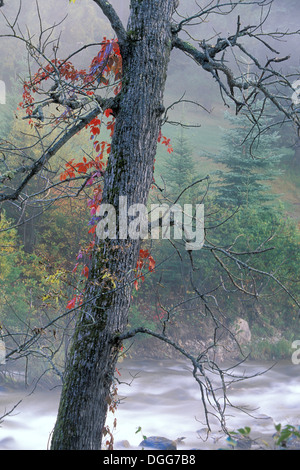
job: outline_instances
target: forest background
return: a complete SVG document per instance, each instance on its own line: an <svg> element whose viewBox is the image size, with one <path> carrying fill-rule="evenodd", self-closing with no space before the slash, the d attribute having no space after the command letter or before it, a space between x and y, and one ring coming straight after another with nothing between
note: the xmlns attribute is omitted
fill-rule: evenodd
<svg viewBox="0 0 300 470"><path fill-rule="evenodd" d="M270 129L251 145L244 142L245 135L252 129L249 120L226 109L218 97L217 84L206 80L204 72L186 73L183 55L174 52L170 65L169 85L166 90L166 107L171 106L169 123L164 126L164 133L170 140L174 152L168 152L164 145L158 147L155 169L155 181L150 200L157 201L158 195L169 201L176 200L183 188L187 188L178 203L205 203L206 238L213 244L234 247L236 252L264 250L259 256L251 255L251 261L257 270L275 273L295 296L299 291L299 231L300 209L299 177L300 167L300 140L292 130L282 125L274 132L272 125L276 120L276 113L270 108L266 114L266 124ZM11 337L11 333L27 336L76 304L76 296L86 281L84 267L88 259L88 246L92 242L94 224L86 204L87 199L92 197L88 189L77 197L64 197L54 188L45 200L22 208L6 203L1 206L0 233L0 322L3 338ZM193 301L191 294L194 288L219 294L214 308L223 315L224 324L230 326L239 318L245 319L251 331L250 358L262 360L291 358L292 341L300 339L300 326L297 306L290 296L269 278L262 278L258 287L259 297L247 296L226 279L221 259L219 265L210 251L203 248L200 256L193 260L197 279L191 287L191 259L182 246L178 246L174 256L174 247L166 240L145 243L144 250L149 249L154 259L165 260L139 284L133 295L130 318L130 327L143 326L159 331L167 320L173 337L186 347L201 342L213 341L214 328L196 297ZM3 140L19 139L20 147L30 146L33 132L18 107L23 93L20 77L26 77L28 66L21 44L6 39L6 46L1 49L1 79L6 83L6 105L1 105L0 135ZM66 56L73 46L100 40L104 36L111 37L111 31L104 18L99 32L99 12L92 14L96 6L77 0L76 7L65 3L60 12L61 19L68 15L62 25L60 56ZM35 360L30 373L43 373L50 368L60 375L64 367L65 354L74 326L74 316L62 317L60 326L64 329L63 340L57 333L57 325L46 332L57 347L48 348L47 341L34 351ZM82 152L91 152L88 131L83 131L54 157L52 163L53 171L61 175L70 161L81 162ZM165 357L172 353L165 347L159 347L154 339L139 338L125 350L128 356ZM292 30L298 16L292 13L299 8L297 0L286 2L276 2L275 19L285 18ZM36 15L35 2L29 2L21 21L34 30ZM50 5L43 0L41 4L44 24L51 26L54 20ZM0 157L0 182L7 178L4 159ZM298 64L288 64L294 71ZM89 18L89 29L85 23L85 18ZM195 105L195 96L202 106ZM227 18L223 17L216 21L225 22ZM30 191L39 191L38 185ZM126 17L126 7L122 13Z"/></svg>

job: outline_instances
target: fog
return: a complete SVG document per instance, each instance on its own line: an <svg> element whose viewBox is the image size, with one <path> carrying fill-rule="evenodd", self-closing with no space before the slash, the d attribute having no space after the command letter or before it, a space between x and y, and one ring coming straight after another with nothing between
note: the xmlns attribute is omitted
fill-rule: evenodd
<svg viewBox="0 0 300 470"><path fill-rule="evenodd" d="M217 233L215 241L210 227L219 228L220 220L233 218L232 212L220 212L216 195L221 171L226 165L219 160L227 131L234 127L225 114L235 115L235 107L228 107L216 80L180 50L174 49L171 55L164 99L168 115L162 133L170 139L175 151L170 158L163 145L158 147L155 168L155 181L159 190L175 200L182 182L189 184L196 179L204 179L194 198L206 202L208 236L222 248L242 243L233 253L243 256L245 247L254 250L250 257L260 274L243 278L241 265L233 262L234 276L220 274L221 258L213 266L209 260L210 249L191 265L190 254L177 249L175 257L170 255L171 245L152 245L159 267L152 277L147 273L143 292L134 289L129 322L130 329L141 325L162 332L167 323L171 338L181 347L190 350L210 349L215 338L222 345L207 361L219 360L225 368L237 363L236 373L254 375L250 380L233 380L228 393L236 407L228 410L230 431L249 425L257 442L267 441L269 448L274 447L275 424L299 426L299 363L292 360L292 341L300 339L297 299L299 269L298 262L300 206L299 183L299 137L286 122L277 130L279 137L273 135L275 152L284 154L280 166L284 174L272 180L269 191L275 198L275 212L249 213L249 217L232 223L232 230ZM82 201L64 206L55 205L55 197L42 213L26 203L5 203L0 208L0 222L9 224L0 226L0 290L4 291L0 305L0 338L6 336L9 352L18 346L19 336L26 342L32 332L62 313L71 297L73 286L68 276L76 271L79 250L87 241L88 214L84 212ZM164 436L172 440L186 436L179 449L206 449L227 448L228 444L216 418L212 419L212 433L207 441L201 438L206 427L199 387L193 377L191 363L153 339L139 337L127 342L118 366L118 404L116 414L107 418L110 425L117 417L117 426L114 435L116 449L137 449L143 434ZM88 69L104 38L114 38L115 34L100 8L91 0L76 0L75 5L67 0L6 0L0 11L0 79L6 88L6 104L0 102L0 141L11 142L14 137L25 154L32 131L16 110L22 98L23 82L42 65L28 54L25 38L31 37L35 41L48 38L48 45L42 52L43 60L64 59L75 52L71 63L79 69ZM57 412L64 362L75 320L73 316L59 321L57 331L53 325L42 339L42 346L32 346L32 354L0 365L0 450L48 449ZM264 65L270 57L290 57L275 67L279 74L292 74L295 81L299 73L299 36L290 33L299 30L300 0L274 0L272 9L240 4L230 15L213 13L207 20L184 27L180 36L199 48L202 41L214 45L218 39L235 35L239 16L242 27L262 23L260 41L248 37L240 41ZM83 133L63 149L49 170L58 176L57 169L73 158L81 159L89 154L90 140L82 138ZM256 64L239 49L229 48L225 63L238 75L257 72ZM241 318L246 318L253 340L242 344L243 360L235 347L228 332ZM174 18L176 22L193 15L208 2L189 0L182 0ZM7 156L0 150L0 187L11 163L16 168L16 156ZM111 0L123 23L128 24L129 0ZM255 285L265 295L261 305L255 295L243 296L236 285L240 282L247 293ZM278 271L293 290L293 296L288 296L281 284L272 283ZM176 165L180 176L171 174L174 154L181 155L186 164ZM256 240L267 253L262 264L256 263ZM282 120L278 111L270 110L272 123ZM259 275L268 269L273 273L264 282ZM208 292L210 311L202 300ZM17 38L13 37L7 22L15 28ZM61 339L58 332L60 328L66 332ZM268 249L274 240L274 254ZM11 187L11 173L8 181L6 189ZM33 148L30 158L37 158ZM194 165L189 175L189 162ZM16 339L9 338L12 331Z"/></svg>
<svg viewBox="0 0 300 470"><path fill-rule="evenodd" d="M116 417L117 425L114 434L114 450L131 450L138 449L143 435L149 436L153 435L162 436L172 440L185 436L184 441L178 445L178 450L198 449L202 450L231 449L226 436L221 432L217 419L212 419L212 432L207 437L207 429L200 400L199 389L192 377L189 364L184 361L153 361L129 360L119 365L123 383L119 388L119 395L121 402L115 414L108 413L108 424L111 424ZM237 408L228 410L228 425L230 432L246 426L251 427L251 438L255 441L252 448L274 449L275 424L293 424L297 426L300 418L297 404L300 390L298 375L298 367L286 362L272 366L269 371L245 383L241 382L233 386L229 392L231 401ZM28 390L12 390L8 392L0 391L1 404L8 410L16 403L22 400L11 416L7 417L0 430L0 450L48 450L59 401L60 389L49 391L36 390L32 395ZM237 369L236 373L248 374L266 371L271 364L250 363ZM240 411L238 407L246 407L246 412ZM127 385L132 380L132 376L136 376L131 385ZM140 427L142 432L136 432Z"/></svg>

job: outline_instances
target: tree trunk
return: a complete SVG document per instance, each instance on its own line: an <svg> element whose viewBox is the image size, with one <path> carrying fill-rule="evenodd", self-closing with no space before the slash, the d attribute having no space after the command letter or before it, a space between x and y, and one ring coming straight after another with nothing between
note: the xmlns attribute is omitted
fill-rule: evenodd
<svg viewBox="0 0 300 470"><path fill-rule="evenodd" d="M119 348L115 339L126 328L131 295L132 270L136 265L139 252L139 240L108 240L97 240L92 258L89 278L86 287L84 303L77 324L65 374L63 387L57 420L53 434L51 448L55 450L79 450L100 449L103 429L106 419L108 404ZM123 69L123 87L120 98L112 144L112 150L105 177L102 203L109 203L118 208L120 196L127 196L128 205L136 203L146 203L153 178L153 167L163 108L163 94L172 44L171 29L171 19L174 7L174 0L131 0L131 10L127 32L127 43L122 47Z"/></svg>

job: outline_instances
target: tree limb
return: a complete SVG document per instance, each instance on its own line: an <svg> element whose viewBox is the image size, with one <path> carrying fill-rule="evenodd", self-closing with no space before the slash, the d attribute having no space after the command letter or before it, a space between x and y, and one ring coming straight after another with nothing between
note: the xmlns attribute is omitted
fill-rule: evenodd
<svg viewBox="0 0 300 470"><path fill-rule="evenodd" d="M19 185L17 189L11 194L0 194L0 202L6 201L8 200L12 201L18 199L19 195L29 182L56 153L74 136L80 131L93 119L98 116L101 111L101 107L96 107L82 117L78 119L78 122L74 125L67 131L64 129L60 134L60 136L36 162L31 166L31 170Z"/></svg>
<svg viewBox="0 0 300 470"><path fill-rule="evenodd" d="M253 94L259 92L269 101L273 103L278 110L289 120L295 123L295 125L300 129L300 120L295 110L283 106L272 90L274 84L278 84L292 90L292 85L286 77L269 66L272 63L280 63L289 59L289 55L282 58L277 58L268 59L265 66L261 65L258 60L236 41L240 37L247 36L257 38L250 30L254 27L248 26L240 31L240 21L239 19L236 34L225 39L220 37L214 47L202 40L199 44L203 51L198 50L195 46L175 36L173 40L173 47L181 50L195 60L195 62L212 75L220 86L221 95L223 91L235 104L237 114L245 105L249 110L250 106L249 101ZM232 70L225 64L224 55L225 50L229 47L231 48L235 46L239 48L252 59L255 65L261 72L260 76L250 80L246 75L242 75L236 78ZM234 89L238 89L240 93L238 98L235 96ZM218 60L215 56L223 51L223 56ZM245 90L252 88L252 92L245 96ZM222 72L225 76L225 81L223 81L218 72ZM255 102L256 94L252 102Z"/></svg>
<svg viewBox="0 0 300 470"><path fill-rule="evenodd" d="M120 19L112 5L106 0L93 0L101 9L106 17L107 17L111 25L117 36L120 47L124 46L126 41L127 36L126 31Z"/></svg>

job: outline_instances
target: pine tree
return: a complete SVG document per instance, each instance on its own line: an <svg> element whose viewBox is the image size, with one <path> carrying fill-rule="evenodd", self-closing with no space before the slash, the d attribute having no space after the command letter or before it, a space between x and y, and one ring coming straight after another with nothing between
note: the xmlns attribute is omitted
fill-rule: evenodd
<svg viewBox="0 0 300 470"><path fill-rule="evenodd" d="M192 185L202 177L193 158L193 149L188 140L183 129L181 128L180 132L173 145L173 151L165 162L163 172L165 175L168 182L167 194L173 201L184 191L178 202L179 204L199 202L201 198L200 193L207 189L200 184Z"/></svg>
<svg viewBox="0 0 300 470"><path fill-rule="evenodd" d="M269 124L268 117L264 117L261 123L261 132L248 117L242 115L238 116L234 116L227 114L226 118L232 126L224 132L224 145L220 153L217 157L217 161L226 167L218 172L221 181L218 186L218 202L221 206L232 207L240 206L249 207L264 205L270 202L275 196L271 194L269 182L275 179L282 173L278 164L284 155L284 151L279 145L280 134L272 129Z"/></svg>

